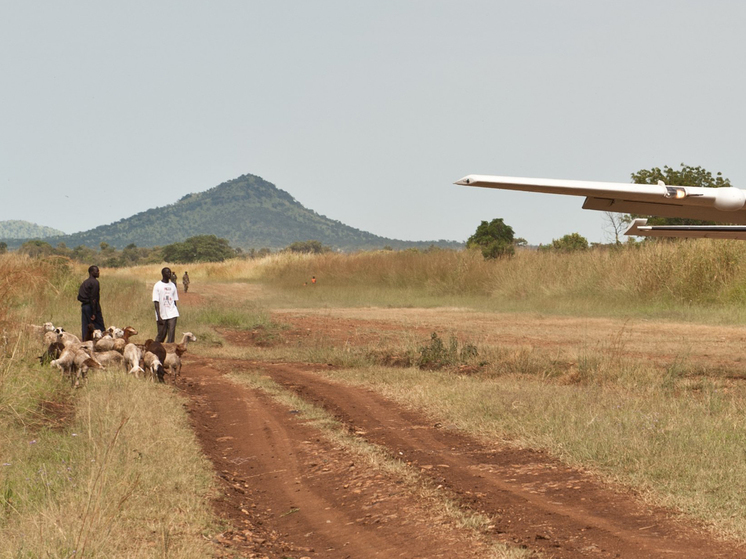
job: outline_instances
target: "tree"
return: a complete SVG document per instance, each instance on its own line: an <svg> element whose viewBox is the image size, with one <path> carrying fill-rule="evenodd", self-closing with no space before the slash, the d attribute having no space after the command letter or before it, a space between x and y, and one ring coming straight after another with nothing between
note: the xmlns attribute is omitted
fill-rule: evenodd
<svg viewBox="0 0 746 559"><path fill-rule="evenodd" d="M466 244L467 248L480 249L484 258L497 258L505 256L512 256L514 253L514 232L512 228L504 223L503 218L496 218L490 222L482 221L473 235L468 239Z"/></svg>
<svg viewBox="0 0 746 559"><path fill-rule="evenodd" d="M557 251L568 252L583 251L588 249L589 245L587 239L578 233L573 233L562 236L560 239L553 239L552 244L552 249Z"/></svg>
<svg viewBox="0 0 746 559"><path fill-rule="evenodd" d="M47 242L36 239L34 240L26 241L19 247L18 252L22 254L26 254L32 258L49 256L54 253L54 248Z"/></svg>
<svg viewBox="0 0 746 559"><path fill-rule="evenodd" d="M677 170L667 166L662 169L656 167L649 170L644 169L631 174L632 181L637 184L647 184L654 185L661 181L668 185L689 186L718 188L731 186L730 180L726 178L719 172L713 177L712 173L699 166L693 167L681 163L681 169ZM708 222L684 218L649 217L648 225L693 225L712 224L715 222ZM632 215L631 218L646 217L639 215Z"/></svg>
<svg viewBox="0 0 746 559"><path fill-rule="evenodd" d="M326 253L332 251L331 247L325 246L318 240L309 240L304 242L298 241L291 244L284 250L290 252L316 254Z"/></svg>
<svg viewBox="0 0 746 559"><path fill-rule="evenodd" d="M604 230L608 236L613 237L614 244L617 246L621 246L620 236L628 229L632 219L629 214L622 214L614 212L604 212L605 218L605 223Z"/></svg>
<svg viewBox="0 0 746 559"><path fill-rule="evenodd" d="M164 261L178 263L205 262L220 262L236 256L235 250L231 248L227 240L213 235L200 235L191 237L180 243L175 243L164 246L161 250L162 257Z"/></svg>
<svg viewBox="0 0 746 559"><path fill-rule="evenodd" d="M0 254L3 254L7 252L7 248L8 246L6 242L0 242Z"/></svg>

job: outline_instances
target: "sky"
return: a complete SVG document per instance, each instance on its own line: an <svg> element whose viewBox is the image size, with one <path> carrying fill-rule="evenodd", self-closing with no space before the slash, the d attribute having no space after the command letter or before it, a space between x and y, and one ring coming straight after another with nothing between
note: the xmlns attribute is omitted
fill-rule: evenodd
<svg viewBox="0 0 746 559"><path fill-rule="evenodd" d="M466 240L481 222L501 218L531 244L547 243L575 231L594 243L612 240L605 214L581 209L583 198L454 186L453 182L468 174L628 182L633 172L654 167L692 165L723 173L734 185L746 187L744 148L746 81L743 64L746 59L746 3L740 1L464 0L288 1L216 0L40 1L0 0L0 220L20 219L74 233L113 222L247 174L259 175L317 213L378 235L405 240Z"/></svg>

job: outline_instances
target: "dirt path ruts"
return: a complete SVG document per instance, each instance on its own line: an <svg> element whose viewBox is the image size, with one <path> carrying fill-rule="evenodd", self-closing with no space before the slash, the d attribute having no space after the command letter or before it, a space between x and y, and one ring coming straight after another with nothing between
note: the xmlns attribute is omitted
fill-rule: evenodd
<svg viewBox="0 0 746 559"><path fill-rule="evenodd" d="M497 531L502 537L553 557L721 557L743 557L745 552L698 534L695 528L675 520L666 511L641 506L631 495L615 491L601 484L589 474L568 468L542 453L496 446L489 448L460 434L434 425L421 415L407 411L368 390L349 387L328 381L291 365L265 365L264 369L275 380L309 400L323 406L365 438L398 454L462 496L470 507L495 517Z"/></svg>
<svg viewBox="0 0 746 559"><path fill-rule="evenodd" d="M243 547L248 556L287 557L483 557L485 549L463 532L437 518L390 479L356 464L342 450L333 448L294 414L260 394L232 383L221 374L230 370L260 371L307 400L330 411L354 433L389 450L461 497L463 505L495 518L494 540L513 543L555 558L608 557L643 558L667 557L728 558L744 557L744 551L706 536L689 524L676 520L664 510L645 507L631 496L600 484L592 475L565 467L542 453L497 446L490 448L404 409L370 391L325 380L311 365L191 359L184 372L192 419L203 447L226 483L220 507L236 526L224 544Z"/></svg>
<svg viewBox="0 0 746 559"><path fill-rule="evenodd" d="M307 557L322 558L415 558L484 557L484 549L465 534L429 512L424 505L413 500L397 481L355 462L346 453L327 442L313 429L304 424L301 416L277 404L263 394L232 383L222 374L236 367L237 363L192 358L184 369L180 385L190 397L188 408L192 423L206 454L213 463L222 480L223 492L215 506L234 527L217 539L232 552L238 551L249 557L294 558Z"/></svg>

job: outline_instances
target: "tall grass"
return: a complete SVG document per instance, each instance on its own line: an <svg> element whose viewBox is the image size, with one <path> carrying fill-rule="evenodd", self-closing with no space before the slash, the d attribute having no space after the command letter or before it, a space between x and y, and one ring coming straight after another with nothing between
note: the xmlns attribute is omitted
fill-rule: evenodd
<svg viewBox="0 0 746 559"><path fill-rule="evenodd" d="M206 557L214 551L204 535L218 530L208 505L212 481L209 465L204 462L184 415L181 398L167 388L128 377L119 372L93 374L83 390L71 390L56 372L36 359L42 350L39 336L25 326L50 320L77 334L80 322L80 308L75 298L79 284L87 275L85 268L62 259L36 260L10 254L0 256L0 289L3 299L1 322L3 336L0 351L0 557ZM141 281L123 276L111 277L102 269L102 304L107 322L132 323L138 329L153 323L149 289Z"/></svg>
<svg viewBox="0 0 746 559"><path fill-rule="evenodd" d="M485 261L476 251L386 251L354 254L295 255L283 254L252 268L251 273L272 288L279 298L288 293L298 302L318 306L370 305L391 306L432 306L455 305L505 311L528 310L547 312L601 314L627 313L684 316L710 311L724 320L746 321L746 314L734 306L746 302L746 244L735 241L715 241L703 239L675 242L649 242L641 246L593 250L568 254L523 250L511 258ZM304 286L312 276L319 280L316 286Z"/></svg>

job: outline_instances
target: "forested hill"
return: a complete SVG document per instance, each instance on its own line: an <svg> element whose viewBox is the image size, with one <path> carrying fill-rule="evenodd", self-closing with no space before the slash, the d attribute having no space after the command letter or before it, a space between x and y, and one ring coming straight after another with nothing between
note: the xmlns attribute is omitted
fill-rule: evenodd
<svg viewBox="0 0 746 559"><path fill-rule="evenodd" d="M64 232L50 227L41 226L27 221L19 220L6 220L0 222L0 239L16 239L41 238L64 235Z"/></svg>
<svg viewBox="0 0 746 559"><path fill-rule="evenodd" d="M387 245L395 249L415 246L424 247L434 244L444 247L458 247L463 245L452 241L412 242L384 238L346 225L338 221L332 220L304 207L286 192L259 177L247 174L200 193L188 194L172 205L148 210L125 219L84 232L43 239L53 246L63 241L70 249L82 244L96 249L103 242L120 249L132 244L142 247L160 246L181 241L196 235L212 234L228 240L233 247L247 249L260 248L281 249L296 241L316 240L333 248L347 250L382 248Z"/></svg>

